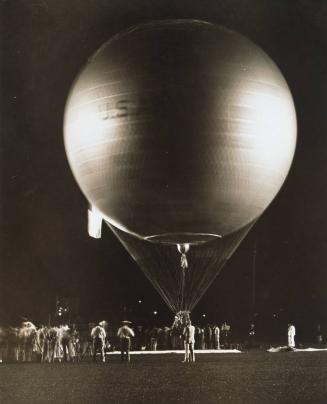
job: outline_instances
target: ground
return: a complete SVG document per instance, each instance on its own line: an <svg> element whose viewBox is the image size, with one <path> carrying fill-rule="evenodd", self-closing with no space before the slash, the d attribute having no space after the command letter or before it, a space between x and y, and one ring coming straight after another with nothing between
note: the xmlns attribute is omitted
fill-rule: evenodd
<svg viewBox="0 0 327 404"><path fill-rule="evenodd" d="M258 403L262 404L275 403L327 403L327 352L296 352L269 353L261 351L237 354L197 354L197 363L189 364L180 363L183 358L182 354L146 355L133 355L131 363L121 363L118 356L110 356L106 364L85 362L68 364L43 364L39 363L21 364L0 364L0 403L24 403L33 404L50 402L55 403L152 403L226 403Z"/></svg>

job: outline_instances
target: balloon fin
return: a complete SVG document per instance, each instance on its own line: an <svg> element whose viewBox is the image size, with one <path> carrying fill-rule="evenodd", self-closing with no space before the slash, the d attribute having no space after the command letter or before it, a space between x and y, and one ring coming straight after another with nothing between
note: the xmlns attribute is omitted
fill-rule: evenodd
<svg viewBox="0 0 327 404"><path fill-rule="evenodd" d="M103 219L101 214L93 205L90 210L89 208L88 211L88 232L89 236L97 239L101 238L102 232L102 223Z"/></svg>

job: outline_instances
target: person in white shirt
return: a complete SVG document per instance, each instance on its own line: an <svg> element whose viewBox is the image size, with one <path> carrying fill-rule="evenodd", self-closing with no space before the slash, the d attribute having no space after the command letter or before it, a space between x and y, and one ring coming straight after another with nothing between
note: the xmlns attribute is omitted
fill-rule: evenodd
<svg viewBox="0 0 327 404"><path fill-rule="evenodd" d="M183 362L195 362L194 346L195 340L195 327L192 325L190 320L189 320L184 330L183 335L184 337L185 355Z"/></svg>
<svg viewBox="0 0 327 404"><path fill-rule="evenodd" d="M123 326L118 329L117 335L120 339L121 345L121 360L124 361L130 362L130 355L131 341L131 337L134 337L134 331L127 325L131 323L128 321L124 321L122 322Z"/></svg>
<svg viewBox="0 0 327 404"><path fill-rule="evenodd" d="M220 330L218 326L216 324L213 328L214 344L214 349L220 349Z"/></svg>
<svg viewBox="0 0 327 404"><path fill-rule="evenodd" d="M293 348L295 348L295 337L296 333L295 326L291 323L289 323L288 326L288 347Z"/></svg>
<svg viewBox="0 0 327 404"><path fill-rule="evenodd" d="M105 355L104 351L105 345L106 333L105 329L101 326L100 322L98 325L92 328L91 333L91 337L93 341L93 361L96 361L96 355L99 350L101 354L101 358L102 362L105 362Z"/></svg>

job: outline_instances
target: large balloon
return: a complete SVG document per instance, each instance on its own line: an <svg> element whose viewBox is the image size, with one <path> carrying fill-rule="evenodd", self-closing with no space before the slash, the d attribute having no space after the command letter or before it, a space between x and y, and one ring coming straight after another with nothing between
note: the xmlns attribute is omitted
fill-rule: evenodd
<svg viewBox="0 0 327 404"><path fill-rule="evenodd" d="M250 223L260 215L279 191L290 168L296 141L296 118L292 97L283 76L272 60L259 48L241 35L211 23L189 20L155 22L138 26L112 38L89 60L72 87L66 107L64 128L66 149L71 167L77 181L88 200L100 210L108 222L120 229L140 237L176 243L198 242L216 236L225 236Z"/></svg>
<svg viewBox="0 0 327 404"><path fill-rule="evenodd" d="M270 58L259 48L241 35L210 23L188 20L155 22L138 26L112 38L90 59L74 83L66 106L64 127L66 152L75 178L93 208L92 218L98 211L145 273L173 311L192 310L221 268L280 189L290 168L296 144L296 118L292 97L283 76Z"/></svg>

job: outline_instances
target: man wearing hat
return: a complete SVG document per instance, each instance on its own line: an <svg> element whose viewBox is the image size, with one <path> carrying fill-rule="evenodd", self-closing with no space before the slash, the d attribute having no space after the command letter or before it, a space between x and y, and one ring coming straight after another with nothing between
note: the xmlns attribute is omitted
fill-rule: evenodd
<svg viewBox="0 0 327 404"><path fill-rule="evenodd" d="M130 362L130 353L131 341L131 337L134 337L134 331L129 327L130 321L123 321L121 326L118 331L117 335L120 339L121 347L121 360Z"/></svg>
<svg viewBox="0 0 327 404"><path fill-rule="evenodd" d="M91 337L93 341L93 361L96 361L96 355L99 350L101 354L101 358L102 362L105 362L105 355L104 350L105 346L106 332L103 326L103 322L101 322L91 330Z"/></svg>

